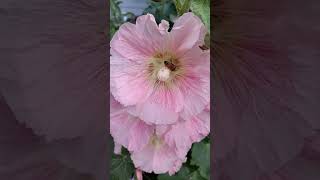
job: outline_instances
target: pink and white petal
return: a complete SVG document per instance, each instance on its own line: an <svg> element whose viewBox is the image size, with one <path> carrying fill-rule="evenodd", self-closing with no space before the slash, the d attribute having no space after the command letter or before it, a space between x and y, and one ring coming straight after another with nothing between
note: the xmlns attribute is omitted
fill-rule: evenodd
<svg viewBox="0 0 320 180"><path fill-rule="evenodd" d="M204 124L205 130L203 131L201 131L205 137L207 135L210 133L210 115L211 117L210 109L205 109L204 111L197 116L197 118L203 122Z"/></svg>
<svg viewBox="0 0 320 180"><path fill-rule="evenodd" d="M198 114L206 108L210 101L210 56L209 51L203 51L198 47L193 47L190 51L183 55L182 60L183 65L184 69L184 76L177 81L177 85L180 89L183 94L184 98L184 110L179 114L186 120L188 120L194 116Z"/></svg>
<svg viewBox="0 0 320 180"><path fill-rule="evenodd" d="M155 87L154 87L152 92L148 99L149 102L156 104L161 104L162 107L165 108L172 110L176 112L180 112L183 109L184 105L184 97L183 93L178 86L167 87L163 86L157 86Z"/></svg>
<svg viewBox="0 0 320 180"><path fill-rule="evenodd" d="M152 126L149 126L144 123L140 120L136 118L134 119L127 118L126 120L124 116L119 116L119 118L118 119L112 118L110 122L110 126L111 134L113 137L115 142L116 142L127 148L130 151L135 151L139 150L145 146L149 141L150 138L154 131Z"/></svg>
<svg viewBox="0 0 320 180"><path fill-rule="evenodd" d="M164 37L159 28L153 15L151 14L146 14L148 15L143 15L138 17L136 21L136 26L139 38L143 40L145 46L152 50L152 52L156 52L162 49L163 49L164 43Z"/></svg>
<svg viewBox="0 0 320 180"><path fill-rule="evenodd" d="M174 51L178 53L180 55L184 54L186 52L196 45L202 45L204 41L205 32L205 27L201 20L195 15L193 13L189 12L190 13L186 13L180 17L176 20L172 29L169 34L170 34L170 40L171 38L174 42L172 43Z"/></svg>
<svg viewBox="0 0 320 180"><path fill-rule="evenodd" d="M121 154L122 145L119 144L115 142L114 145L114 153L117 154Z"/></svg>
<svg viewBox="0 0 320 180"><path fill-rule="evenodd" d="M167 131L164 136L164 141L171 147L175 147L176 152L179 157L183 158L189 150L194 142L198 142L200 141L209 134L210 130L210 115L209 111L203 111L196 117L188 121L181 120L175 124L170 126L170 130Z"/></svg>
<svg viewBox="0 0 320 180"><path fill-rule="evenodd" d="M170 26L169 22L165 20L161 20L161 24L160 22L159 27L160 33L164 35L167 34Z"/></svg>
<svg viewBox="0 0 320 180"><path fill-rule="evenodd" d="M127 148L129 143L129 138L130 134L127 130L131 127L134 122L133 120L130 120L128 116L124 114L113 116L111 113L110 120L110 133L112 136L115 142ZM125 132L124 130L125 128Z"/></svg>
<svg viewBox="0 0 320 180"><path fill-rule="evenodd" d="M148 124L163 125L171 124L175 123L178 119L180 114L171 109L165 107L164 108L162 104L157 104L148 100L145 102L137 105L137 111L140 119L144 121L144 122Z"/></svg>
<svg viewBox="0 0 320 180"><path fill-rule="evenodd" d="M184 68L189 69L196 69L195 71L199 72L200 73L209 73L210 71L210 50L203 50L198 46L194 46L194 47L180 57L181 59L181 63L182 63Z"/></svg>
<svg viewBox="0 0 320 180"><path fill-rule="evenodd" d="M129 133L129 139L128 150L131 151L137 151L141 149L149 142L150 138L154 131L154 129L153 127L146 124L142 121L140 120L135 123L134 123L130 129L128 129ZM125 129L122 130L125 131Z"/></svg>
<svg viewBox="0 0 320 180"><path fill-rule="evenodd" d="M139 115L137 111L137 109L135 105L131 105L133 106L126 106L126 109L129 114L135 117L138 117Z"/></svg>
<svg viewBox="0 0 320 180"><path fill-rule="evenodd" d="M118 101L125 106L134 105L146 99L148 94L152 90L149 82L146 77L144 66L145 67L143 63L126 59L114 57L110 57L110 66L111 92Z"/></svg>
<svg viewBox="0 0 320 180"><path fill-rule="evenodd" d="M124 23L115 34L112 39L110 43L111 51L111 56L119 56L119 55L123 58L131 59L134 60L145 59L149 57L154 53L152 48L149 46L145 46L146 43L149 43L143 38L141 38L137 31L136 26L136 25L129 23Z"/></svg>
<svg viewBox="0 0 320 180"><path fill-rule="evenodd" d="M111 97L110 120L110 132L115 142L125 147L130 151L134 151L138 150L142 148L148 143L150 138L154 131L154 127L150 126L146 124L138 118L132 116L128 113L127 112L125 108L124 108Z"/></svg>
<svg viewBox="0 0 320 180"><path fill-rule="evenodd" d="M179 159L175 152L175 150L164 144L160 147L156 147L151 144L147 145L145 148L140 151L138 151L132 152L131 157L136 168L138 168L144 171L149 173L153 172L157 174L161 174L169 172L175 172L179 170L177 167L181 167L181 164L184 162L180 159Z"/></svg>
<svg viewBox="0 0 320 180"><path fill-rule="evenodd" d="M168 125L156 125L155 128L155 132L157 136L162 137L170 128L170 126Z"/></svg>
<svg viewBox="0 0 320 180"><path fill-rule="evenodd" d="M187 154L187 153L191 147L193 142L192 141L189 134L188 129L186 129L186 125L185 122L187 121L180 121L174 125L173 125L169 131L164 135L164 140L169 146L174 148L175 152L176 152L178 157L181 158L185 157Z"/></svg>
<svg viewBox="0 0 320 180"><path fill-rule="evenodd" d="M180 80L179 85L180 88L183 89L185 97L184 102L184 106L183 111L180 112L180 116L185 120L190 120L192 117L197 115L204 110L210 101L210 76L206 77L200 76L196 74L192 71L187 77L187 74L184 78Z"/></svg>

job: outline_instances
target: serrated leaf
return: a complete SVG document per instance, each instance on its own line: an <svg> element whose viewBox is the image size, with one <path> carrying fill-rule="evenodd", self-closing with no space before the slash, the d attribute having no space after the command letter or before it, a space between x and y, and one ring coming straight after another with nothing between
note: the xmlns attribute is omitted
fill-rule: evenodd
<svg viewBox="0 0 320 180"><path fill-rule="evenodd" d="M199 172L201 176L207 179L209 179L210 171L210 144L202 141L202 142L194 144L192 148L191 158L192 156L191 163L193 165L195 165L199 167Z"/></svg>
<svg viewBox="0 0 320 180"><path fill-rule="evenodd" d="M210 33L210 0L192 0L191 3L190 9L191 9L193 13L194 13L201 18L203 22L207 28L208 29L208 33Z"/></svg>
<svg viewBox="0 0 320 180"><path fill-rule="evenodd" d="M127 151L123 151L121 155L112 155L111 166L111 180L128 180L132 178L135 169L130 157L129 153Z"/></svg>
<svg viewBox="0 0 320 180"><path fill-rule="evenodd" d="M188 180L208 180L208 178L204 178L200 175L199 171L195 171L192 173L191 174Z"/></svg>

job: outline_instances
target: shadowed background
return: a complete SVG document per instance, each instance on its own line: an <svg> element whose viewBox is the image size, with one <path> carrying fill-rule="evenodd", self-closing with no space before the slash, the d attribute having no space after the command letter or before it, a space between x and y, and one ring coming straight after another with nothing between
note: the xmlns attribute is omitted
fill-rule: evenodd
<svg viewBox="0 0 320 180"><path fill-rule="evenodd" d="M211 166L213 174L213 179L222 180L317 180L320 176L320 171L319 120L319 89L320 80L318 70L320 66L318 49L320 40L318 35L320 30L317 18L320 14L316 8L320 5L318 1L308 1L300 2L281 0L276 2L247 0L238 1L232 0L217 0L213 2L212 15L212 78L213 106L214 112L212 118L213 146Z"/></svg>
<svg viewBox="0 0 320 180"><path fill-rule="evenodd" d="M107 147L108 115L108 68L107 53L108 41L106 37L108 14L107 2L103 0L33 0L29 1L9 0L1 0L0 5L0 20L1 24L0 33L0 97L0 180L7 180L23 179L28 180L44 179L48 180L67 179L105 180L107 176L107 163L108 151Z"/></svg>

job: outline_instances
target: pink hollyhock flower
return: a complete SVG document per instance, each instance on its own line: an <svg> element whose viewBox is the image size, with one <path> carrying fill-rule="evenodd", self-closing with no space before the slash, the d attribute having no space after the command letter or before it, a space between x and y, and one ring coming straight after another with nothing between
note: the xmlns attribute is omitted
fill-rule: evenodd
<svg viewBox="0 0 320 180"><path fill-rule="evenodd" d="M209 51L204 51L198 47L203 45L206 32L205 27L199 18L192 13L187 13L178 18L170 32L168 32L169 27L169 23L163 20L158 27L153 15L143 15L138 18L136 24L126 23L121 26L119 30L114 36L110 44L111 48L111 91L114 97L123 105L131 108L131 112L148 124L165 125L175 123L181 119L185 120L189 120L203 111L209 103L210 99L209 87L210 83L209 75L210 71L210 58ZM136 128L144 125L140 123L135 125Z"/></svg>
<svg viewBox="0 0 320 180"><path fill-rule="evenodd" d="M114 139L116 146L114 151L119 152L119 145L123 146L129 150L135 167L149 173L153 172L158 174L165 173L173 174L181 168L183 162L185 162L187 153L191 147L192 143L200 141L206 136L207 136L210 130L209 110L205 110L197 116L188 121L185 121L180 118L176 123L169 125L149 125L139 118L134 116L128 112L128 108L123 106L111 96L110 121L110 132Z"/></svg>

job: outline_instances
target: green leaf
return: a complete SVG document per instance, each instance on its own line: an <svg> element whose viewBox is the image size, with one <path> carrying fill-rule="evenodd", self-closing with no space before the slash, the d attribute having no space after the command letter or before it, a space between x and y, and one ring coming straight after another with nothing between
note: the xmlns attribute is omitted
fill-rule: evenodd
<svg viewBox="0 0 320 180"><path fill-rule="evenodd" d="M162 174L158 176L158 180L187 180L182 177L180 177L176 175L174 176L170 176L166 174Z"/></svg>
<svg viewBox="0 0 320 180"><path fill-rule="evenodd" d="M200 17L207 28L208 29L208 33L210 33L210 0L192 0L191 3L190 9L198 16Z"/></svg>
<svg viewBox="0 0 320 180"><path fill-rule="evenodd" d="M148 7L144 10L143 14L147 14L148 13L153 14L155 18L157 23L160 23L162 19L163 20L166 20L170 22L171 21L171 17L175 17L177 14L176 8L172 0L162 0L158 2L150 1Z"/></svg>
<svg viewBox="0 0 320 180"><path fill-rule="evenodd" d="M194 171L190 176L188 180L207 180L210 178L204 178L200 175L199 171Z"/></svg>
<svg viewBox="0 0 320 180"><path fill-rule="evenodd" d="M191 160L190 164L199 166L199 172L201 176L207 179L211 179L209 178L210 172L210 144L202 141L202 142L194 144L192 148Z"/></svg>
<svg viewBox="0 0 320 180"><path fill-rule="evenodd" d="M111 180L128 180L132 178L135 169L133 164L130 158L130 156L128 152L124 150L121 155L112 155L111 166Z"/></svg>
<svg viewBox="0 0 320 180"><path fill-rule="evenodd" d="M191 2L191 0L175 0L173 1L176 7L177 12L179 16L180 16L189 11Z"/></svg>
<svg viewBox="0 0 320 180"><path fill-rule="evenodd" d="M190 171L189 166L188 168L186 164L183 166L182 167L177 174L178 175L181 177L184 177L185 179L190 175Z"/></svg>

